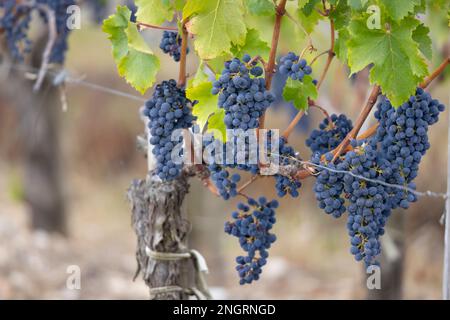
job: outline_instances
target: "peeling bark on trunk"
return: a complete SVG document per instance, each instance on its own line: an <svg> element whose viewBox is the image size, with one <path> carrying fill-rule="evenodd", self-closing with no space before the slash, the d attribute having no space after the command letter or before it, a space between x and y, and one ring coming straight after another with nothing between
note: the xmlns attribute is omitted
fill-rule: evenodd
<svg viewBox="0 0 450 320"><path fill-rule="evenodd" d="M183 216L183 201L188 191L189 187L186 174L171 182L163 182L159 181L149 174L146 180L134 180L128 192L128 197L132 205L132 223L137 236L137 249L136 256L138 264L138 270L136 276L141 272L146 285L150 288L156 288L168 286L177 286L188 289L192 263L190 259L171 261L156 261L148 257L146 253L146 247L158 252L177 253L186 252L188 247L187 242L187 236L190 230L190 224ZM189 298L184 292L158 293L151 298L157 300L179 300Z"/></svg>

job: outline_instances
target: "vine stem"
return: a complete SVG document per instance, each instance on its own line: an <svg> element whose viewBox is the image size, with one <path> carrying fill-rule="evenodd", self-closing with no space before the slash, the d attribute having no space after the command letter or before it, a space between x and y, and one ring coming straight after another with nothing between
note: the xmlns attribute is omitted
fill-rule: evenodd
<svg viewBox="0 0 450 320"><path fill-rule="evenodd" d="M174 27L170 27L160 26L149 24L141 22L136 22L136 23L141 30L146 29L154 29L163 30L174 31L178 31L178 28Z"/></svg>
<svg viewBox="0 0 450 320"><path fill-rule="evenodd" d="M330 48L328 51L328 56L326 64L319 81L317 85L317 90L319 90L325 78L335 55L334 49L335 43L335 30L334 23L333 19L330 18L330 33L331 41Z"/></svg>
<svg viewBox="0 0 450 320"><path fill-rule="evenodd" d="M437 69L433 71L431 75L426 78L419 86L423 89L427 88L433 80L435 80L445 69L450 63L450 57L447 57L439 66ZM371 127L358 136L357 139L365 139L374 135L375 134L379 124L377 123ZM351 148L347 148L347 147L346 146L345 151L351 150Z"/></svg>
<svg viewBox="0 0 450 320"><path fill-rule="evenodd" d="M281 0L279 4L276 7L276 17L273 32L271 46L268 63L266 69L266 89L270 91L272 78L274 73L276 56L279 39L282 18L285 14L285 9L287 0Z"/></svg>
<svg viewBox="0 0 450 320"><path fill-rule="evenodd" d="M237 191L238 193L242 193L243 189L244 190L249 186L256 180L261 176L258 175L253 175L251 178L240 187L239 187Z"/></svg>
<svg viewBox="0 0 450 320"><path fill-rule="evenodd" d="M302 110L303 111L299 111L292 121L290 123L281 136L287 141L290 135L295 128L295 127L302 118L304 116L305 112Z"/></svg>
<svg viewBox="0 0 450 320"><path fill-rule="evenodd" d="M354 127L339 145L333 152L334 156L333 161L335 161L342 153L346 149L350 142L350 140L355 138L358 134L362 126L369 115L371 111L377 100L377 98L381 91L380 86L375 85L372 90L368 100L363 108L360 113L357 119Z"/></svg>
<svg viewBox="0 0 450 320"><path fill-rule="evenodd" d="M274 73L276 56L279 39L282 18L286 12L285 9L287 0L281 0L279 4L275 8L276 12L276 16L274 25L272 38L271 47L269 55L269 59L265 69L266 90L270 90L271 86L272 78ZM259 129L264 128L265 122L265 114L260 117L259 122Z"/></svg>
<svg viewBox="0 0 450 320"><path fill-rule="evenodd" d="M180 87L184 87L186 83L186 77L187 79L186 70L187 51L188 39L188 33L185 26L185 22L183 22L182 27L182 37L181 52L180 56L179 75L178 86Z"/></svg>
<svg viewBox="0 0 450 320"><path fill-rule="evenodd" d="M420 85L421 88L426 88L433 80L439 76L450 63L450 56L448 57L447 57L433 73L424 80Z"/></svg>
<svg viewBox="0 0 450 320"><path fill-rule="evenodd" d="M309 65L312 66L318 59L320 57L326 54L329 54L330 50L328 50L330 49L326 50L316 55L313 59Z"/></svg>

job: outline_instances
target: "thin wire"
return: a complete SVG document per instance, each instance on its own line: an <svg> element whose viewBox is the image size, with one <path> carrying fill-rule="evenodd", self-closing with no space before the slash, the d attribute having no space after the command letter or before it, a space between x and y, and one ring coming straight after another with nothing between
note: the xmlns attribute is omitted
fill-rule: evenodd
<svg viewBox="0 0 450 320"><path fill-rule="evenodd" d="M69 72L68 74L64 76L61 80L67 83L86 87L94 90L122 97L141 102L145 102L148 101L144 98L115 89L91 82L84 80L81 78L76 78L72 76L71 77ZM14 64L10 64L7 66L11 69L27 72L37 72L38 70L37 68ZM47 75L51 76L53 80L60 76L61 72L48 71Z"/></svg>
<svg viewBox="0 0 450 320"><path fill-rule="evenodd" d="M401 185L393 184L383 181L375 179L368 178L354 173L350 171L335 169L325 166L307 161L300 160L292 157L288 157L281 155L278 156L293 160L303 165L307 165L330 171L331 172L350 175L358 179L373 183L382 185L388 187L394 188L409 192L419 197L427 196L432 197L446 199L450 196L446 193L435 192L429 190L421 192L413 189L406 186Z"/></svg>

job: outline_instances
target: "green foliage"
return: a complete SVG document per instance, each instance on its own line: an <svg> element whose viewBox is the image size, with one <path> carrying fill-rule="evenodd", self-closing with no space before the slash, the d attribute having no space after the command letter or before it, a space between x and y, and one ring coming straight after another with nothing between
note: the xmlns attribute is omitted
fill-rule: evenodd
<svg viewBox="0 0 450 320"><path fill-rule="evenodd" d="M393 19L397 21L401 20L410 14L414 12L415 7L421 5L421 0L394 0L396 1L388 0L378 0L379 4L384 7L384 11Z"/></svg>
<svg viewBox="0 0 450 320"><path fill-rule="evenodd" d="M413 32L412 37L418 44L420 50L425 57L430 60L432 59L432 42L428 34L429 34L430 29L423 24L421 24L417 26L417 27Z"/></svg>
<svg viewBox="0 0 450 320"><path fill-rule="evenodd" d="M269 56L270 48L267 42L261 39L259 32L255 29L248 29L245 40L242 45L236 45L232 47L231 51L234 56L240 58L245 54L248 54L253 57L258 55L267 60Z"/></svg>
<svg viewBox="0 0 450 320"><path fill-rule="evenodd" d="M324 18L324 17L320 15L317 11L311 11L311 13L307 15L305 13L304 8L307 3L307 1L303 0L299 0L299 2L298 7L296 11L297 15L297 18L299 22L303 27L307 33L311 34L314 30L319 21Z"/></svg>
<svg viewBox="0 0 450 320"><path fill-rule="evenodd" d="M218 108L218 95L214 95L211 93L212 87L212 83L208 78L207 74L203 70L204 66L201 64L198 69L195 78L189 81L187 90L186 91L186 96L192 101L198 101L193 108L193 113L197 118L197 123L203 131L207 125L207 132L212 132L213 130L217 130L222 133L216 137L220 138L222 137L226 138L226 128L224 122L223 123L224 114L223 110Z"/></svg>
<svg viewBox="0 0 450 320"><path fill-rule="evenodd" d="M189 19L187 26L188 31L195 36L194 46L197 53L201 59L213 59L225 53L229 53L233 45L243 45L246 35L246 26L244 22L244 7L241 0L212 0L208 1L198 0L189 0L183 10L183 19Z"/></svg>
<svg viewBox="0 0 450 320"><path fill-rule="evenodd" d="M373 65L370 74L370 78L371 82L380 85L384 94L386 94L393 104L397 106L408 99L415 91L417 84L424 79L428 72L426 63L419 50L419 46L414 40L412 36L413 32L419 24L418 20L410 18L403 20L401 24L393 22L389 25L385 25L382 29L376 29L372 30L368 29L364 20L356 20L352 21L349 30L351 39L347 42L348 50L348 60L352 73L356 73L372 63Z"/></svg>
<svg viewBox="0 0 450 320"><path fill-rule="evenodd" d="M302 82L288 78L286 85L283 91L283 98L288 102L292 102L295 107L300 110L308 110L308 97L312 99L316 99L318 95L317 87L313 83L313 78L309 75L305 75Z"/></svg>
<svg viewBox="0 0 450 320"><path fill-rule="evenodd" d="M174 2L167 0L134 0L137 7L136 18L137 16L137 21L145 23L150 24L160 25L166 21L170 21L173 19L176 7L180 5L180 1Z"/></svg>
<svg viewBox="0 0 450 320"><path fill-rule="evenodd" d="M245 4L251 14L260 16L271 15L273 14L274 10L274 5L272 1L270 0L245 0Z"/></svg>
<svg viewBox="0 0 450 320"><path fill-rule="evenodd" d="M136 24L130 22L131 11L125 6L119 6L116 13L104 21L103 27L103 31L108 34L113 48L113 56L118 68L119 75L125 78L127 82L142 94L144 94L148 88L152 86L156 79L156 75L159 68L159 59L153 53L139 33Z"/></svg>

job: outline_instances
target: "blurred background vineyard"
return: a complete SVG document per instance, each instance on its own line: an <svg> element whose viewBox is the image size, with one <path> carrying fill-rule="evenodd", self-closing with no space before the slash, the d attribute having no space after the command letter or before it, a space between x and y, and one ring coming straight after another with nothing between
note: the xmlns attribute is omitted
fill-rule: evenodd
<svg viewBox="0 0 450 320"><path fill-rule="evenodd" d="M67 111L63 111L59 93L37 102L56 110L61 143L62 191L67 217L67 232L63 234L41 231L31 227L28 201L25 196L24 145L33 143L35 127L29 123L27 136L20 134L21 119L20 96L30 94L27 87L18 86L15 77L23 81L24 72L16 70L1 59L0 70L0 299L36 298L53 299L148 299L148 290L140 278L132 281L136 270L135 249L136 238L131 227L131 213L125 192L133 179L145 177L146 160L136 148L136 136L143 132L143 124L139 117L140 101L109 94L83 86L67 84ZM305 180L299 198L284 200L277 213L278 221L274 230L278 237L261 280L249 286L239 286L233 259L240 251L237 241L223 233L223 225L236 205L234 201L225 202L209 193L198 181L192 179L191 190L186 202L187 218L192 224L190 246L204 254L210 269L208 281L215 298L234 299L363 299L367 297L364 271L349 252L349 242L344 219L337 220L323 213L317 206L312 192L313 178ZM443 229L439 221L444 209L444 200L426 197L421 199L408 210L395 212L397 222L388 231L384 246L393 255L405 253L402 297L408 299L425 299L440 298L443 248ZM86 14L83 18L82 29L72 32L66 68L73 76L138 96L117 74L109 42L101 30ZM354 120L368 93L367 70L350 79L348 70L336 59L322 88L318 102L331 113L345 113ZM447 126L448 110L430 132L432 148L424 159L417 183L418 189L446 192ZM450 53L450 36L445 22L431 21L431 32L435 53L430 70ZM310 154L303 141L324 116L316 109L311 109L290 141L306 160ZM178 66L158 49L161 31L147 30L145 36L152 48L160 56L162 67L157 80L177 78ZM300 51L306 44L290 20L284 20L280 52ZM268 111L267 128L283 128L293 115L292 107L279 103ZM450 80L446 74L428 88L433 96L449 106ZM68 265L80 265L82 274L82 290L66 290L67 269ZM248 193L255 196L262 195L275 198L272 178L260 180L250 187ZM329 47L328 27L324 22L312 36L319 53ZM188 59L188 73L194 74L198 63L192 53ZM313 74L317 77L325 62L325 57L315 64ZM266 41L271 38L270 22L261 31ZM394 247L392 238L401 239L406 243L404 249ZM42 26L36 25L35 29L38 34Z"/></svg>

